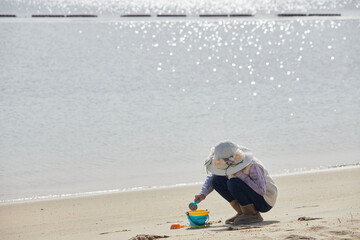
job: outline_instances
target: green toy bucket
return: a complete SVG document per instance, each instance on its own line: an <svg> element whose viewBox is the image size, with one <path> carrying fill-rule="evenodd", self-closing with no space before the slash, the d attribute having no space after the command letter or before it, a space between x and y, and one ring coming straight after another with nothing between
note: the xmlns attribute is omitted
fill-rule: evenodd
<svg viewBox="0 0 360 240"><path fill-rule="evenodd" d="M209 220L209 211L205 210L198 210L194 211L187 211L186 214L190 223L190 227L193 228L198 228L205 227L206 222Z"/></svg>

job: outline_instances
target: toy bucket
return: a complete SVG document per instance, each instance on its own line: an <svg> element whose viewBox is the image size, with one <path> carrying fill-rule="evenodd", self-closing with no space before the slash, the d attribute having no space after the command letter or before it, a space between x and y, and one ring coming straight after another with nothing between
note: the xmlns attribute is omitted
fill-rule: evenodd
<svg viewBox="0 0 360 240"><path fill-rule="evenodd" d="M186 214L190 223L190 227L193 228L198 228L205 227L206 222L209 220L209 211L205 210L198 210L194 211L187 211Z"/></svg>

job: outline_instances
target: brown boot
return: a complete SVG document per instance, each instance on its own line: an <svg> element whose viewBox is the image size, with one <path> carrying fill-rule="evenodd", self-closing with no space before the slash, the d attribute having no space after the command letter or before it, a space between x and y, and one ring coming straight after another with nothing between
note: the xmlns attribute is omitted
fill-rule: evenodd
<svg viewBox="0 0 360 240"><path fill-rule="evenodd" d="M241 216L241 214L237 214L231 218L230 218L225 221L225 224L233 224L235 219Z"/></svg>
<svg viewBox="0 0 360 240"><path fill-rule="evenodd" d="M225 221L225 224L233 224L235 219L240 216L241 216L242 213L240 204L239 204L237 200L233 200L230 204L232 207L237 213L234 217L230 218Z"/></svg>
<svg viewBox="0 0 360 240"><path fill-rule="evenodd" d="M248 204L250 205L242 206L241 205L241 209L243 213L242 215L236 218L235 219L233 225L237 226L240 225L254 223L262 222L263 220L263 219L260 214L255 208L253 204Z"/></svg>

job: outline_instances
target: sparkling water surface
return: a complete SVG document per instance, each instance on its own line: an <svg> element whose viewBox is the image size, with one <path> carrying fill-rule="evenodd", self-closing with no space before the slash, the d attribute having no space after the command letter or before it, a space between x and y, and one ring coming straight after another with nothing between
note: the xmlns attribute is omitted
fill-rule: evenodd
<svg viewBox="0 0 360 240"><path fill-rule="evenodd" d="M29 14L95 14L103 16L118 16L124 14L186 14L189 16L195 16L199 14L236 14L240 13L263 14L271 14L285 12L304 13L309 12L313 12L317 13L322 12L340 12L344 15L349 14L359 16L360 1L356 0L344 0L340 1L336 0L279 0L275 1L269 0L255 0L251 1L243 0L170 0L76 0L34 0L30 1L26 0L2 0L0 3L0 12L9 13L15 13L20 16L25 16Z"/></svg>
<svg viewBox="0 0 360 240"><path fill-rule="evenodd" d="M256 19L207 19L163 20L119 19L63 20L21 18L0 20L0 133L0 199L4 200L43 195L170 185L203 181L205 176L203 164L212 146L221 140L230 139L251 149L273 174L325 167L338 164L350 164L359 162L360 130L359 80L360 72L360 22L358 18Z"/></svg>

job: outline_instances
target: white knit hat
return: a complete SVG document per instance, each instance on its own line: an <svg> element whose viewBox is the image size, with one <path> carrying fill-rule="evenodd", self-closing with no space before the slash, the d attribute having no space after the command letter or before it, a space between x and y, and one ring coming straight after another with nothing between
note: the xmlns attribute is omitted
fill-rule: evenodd
<svg viewBox="0 0 360 240"><path fill-rule="evenodd" d="M250 164L253 158L252 154L248 149L244 147L240 147L237 145L229 141L227 141L218 143L213 149L208 159L205 163L207 170L216 175L224 176L228 176L237 172L241 170Z"/></svg>

